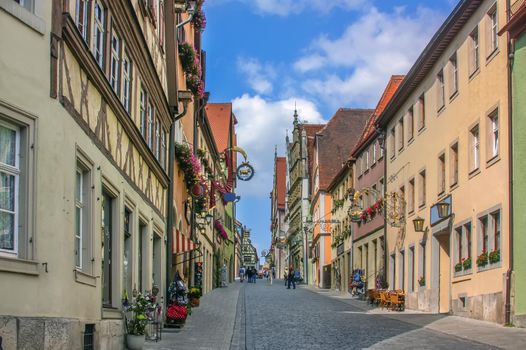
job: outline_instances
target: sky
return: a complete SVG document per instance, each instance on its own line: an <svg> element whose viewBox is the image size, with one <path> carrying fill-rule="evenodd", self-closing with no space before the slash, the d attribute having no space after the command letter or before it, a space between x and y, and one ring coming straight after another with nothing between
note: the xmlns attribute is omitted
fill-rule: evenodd
<svg viewBox="0 0 526 350"><path fill-rule="evenodd" d="M207 53L206 90L210 92L210 102L232 102L237 124L238 145L245 149L256 172L254 178L247 182L239 181L236 193L242 197L237 206L237 218L251 230L251 238L259 254L270 247L270 194L272 190L275 146L279 156L285 156L285 137L292 127L295 104L301 121L312 123L326 123L339 107L362 108L374 108L391 75L406 74L427 43L458 2L454 0L205 0L204 9L208 23L203 34L203 48Z"/></svg>

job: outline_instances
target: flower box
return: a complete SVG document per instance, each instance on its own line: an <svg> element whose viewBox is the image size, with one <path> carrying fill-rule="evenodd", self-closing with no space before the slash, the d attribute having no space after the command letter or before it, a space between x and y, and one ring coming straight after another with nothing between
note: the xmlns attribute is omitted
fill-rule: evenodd
<svg viewBox="0 0 526 350"><path fill-rule="evenodd" d="M488 254L486 251L483 251L482 254L479 255L476 262L478 267L485 267L488 263L489 259Z"/></svg>
<svg viewBox="0 0 526 350"><path fill-rule="evenodd" d="M471 269L472 265L472 259L470 258L466 258L468 259L464 259L462 265L463 265L463 269L466 270L467 270Z"/></svg>
<svg viewBox="0 0 526 350"><path fill-rule="evenodd" d="M490 252L488 257L491 264L498 263L500 260L500 250L495 250L491 252Z"/></svg>
<svg viewBox="0 0 526 350"><path fill-rule="evenodd" d="M456 264L454 268L455 270L455 272L459 272L462 271L463 266L464 265L460 262Z"/></svg>

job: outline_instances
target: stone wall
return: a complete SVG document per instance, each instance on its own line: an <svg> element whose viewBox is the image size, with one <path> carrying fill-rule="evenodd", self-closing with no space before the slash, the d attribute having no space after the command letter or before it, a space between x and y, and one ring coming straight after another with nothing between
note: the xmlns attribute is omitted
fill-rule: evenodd
<svg viewBox="0 0 526 350"><path fill-rule="evenodd" d="M67 350L82 349L83 345L84 330L85 322L73 319L57 318L36 318L5 316L0 316L0 333L1 343L4 350ZM102 350L119 350L123 348L124 340L124 332L122 320L106 320L104 321L95 321L94 348Z"/></svg>
<svg viewBox="0 0 526 350"><path fill-rule="evenodd" d="M503 324L505 321L504 305L505 301L503 292L499 292L495 293L472 296L465 296L464 303L460 298L452 300L452 313L455 315Z"/></svg>

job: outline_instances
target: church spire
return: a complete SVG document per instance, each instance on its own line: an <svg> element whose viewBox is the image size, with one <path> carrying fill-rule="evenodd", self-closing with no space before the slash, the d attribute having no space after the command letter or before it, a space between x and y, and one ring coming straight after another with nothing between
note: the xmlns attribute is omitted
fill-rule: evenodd
<svg viewBox="0 0 526 350"><path fill-rule="evenodd" d="M298 116L296 104L296 100L295 102L294 115L294 123L295 125L298 124Z"/></svg>

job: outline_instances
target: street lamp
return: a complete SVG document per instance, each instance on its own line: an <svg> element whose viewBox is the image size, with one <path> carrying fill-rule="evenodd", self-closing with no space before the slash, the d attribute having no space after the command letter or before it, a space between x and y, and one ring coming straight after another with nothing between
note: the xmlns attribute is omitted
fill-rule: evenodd
<svg viewBox="0 0 526 350"><path fill-rule="evenodd" d="M450 204L444 201L443 201L436 204L439 218L446 218L448 215L449 217L449 210Z"/></svg>
<svg viewBox="0 0 526 350"><path fill-rule="evenodd" d="M424 219L418 216L413 220L414 228L415 232L424 232Z"/></svg>

